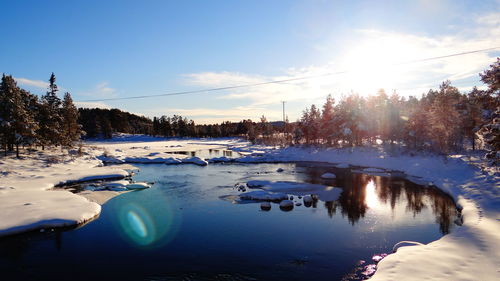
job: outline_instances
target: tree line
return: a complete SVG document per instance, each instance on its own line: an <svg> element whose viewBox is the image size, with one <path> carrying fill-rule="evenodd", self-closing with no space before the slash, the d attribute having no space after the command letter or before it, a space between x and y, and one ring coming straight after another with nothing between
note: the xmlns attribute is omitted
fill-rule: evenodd
<svg viewBox="0 0 500 281"><path fill-rule="evenodd" d="M57 95L58 89L54 73L50 75L48 91L40 98L17 86L16 82L12 76L3 74L0 86L0 143L7 156L7 151L11 151L15 150L18 158L19 156L19 146L41 146L43 150L47 146L71 146L75 141L79 140L82 133L81 126L78 122L78 111L72 100L70 93L66 92L62 100Z"/></svg>
<svg viewBox="0 0 500 281"><path fill-rule="evenodd" d="M263 114L258 123L248 119L237 122L225 122L218 124L198 125L193 121L179 115L155 117L152 119L115 109L84 108L76 109L69 93L65 93L62 102L57 95L58 90L54 73L50 76L48 91L40 98L18 87L12 76L3 75L0 87L0 141L5 151L16 149L18 155L20 145L36 146L58 145L69 146L81 137L89 138L98 137L111 138L114 132L170 137L229 137L236 136L245 137L253 143L263 143L275 145L308 145L337 147L366 145L377 143L393 143L419 150L425 149L443 153L448 153L470 147L475 150L479 145L492 151L487 155L498 163L500 147L500 57L480 75L481 80L487 85L487 89L481 90L475 87L467 93L462 93L448 81L443 82L438 89L431 89L420 98L412 97L401 97L395 92L388 94L381 88L376 95L366 96L355 94L343 96L336 100L330 94L322 106L311 105L304 110L301 117L295 122L269 122Z"/></svg>
<svg viewBox="0 0 500 281"><path fill-rule="evenodd" d="M112 138L113 133L117 132L135 134L144 134L151 135L153 124L150 118L137 115L117 109L85 108L78 108L79 116L78 121L85 133L83 138Z"/></svg>
<svg viewBox="0 0 500 281"><path fill-rule="evenodd" d="M475 87L467 93L462 93L448 81L443 82L437 90L431 89L419 99L411 96L407 98L399 96L396 92L389 95L382 89L376 95L365 97L355 94L342 97L337 102L330 94L327 98L321 109L313 105L305 109L300 119L287 132L289 144L308 144L332 146L347 146L370 144L377 142L402 144L413 149L428 149L443 153L448 153L469 147L475 150L480 145L492 151L486 156L498 162L500 147L500 58L480 75L481 80L487 85L487 89L481 90Z"/></svg>

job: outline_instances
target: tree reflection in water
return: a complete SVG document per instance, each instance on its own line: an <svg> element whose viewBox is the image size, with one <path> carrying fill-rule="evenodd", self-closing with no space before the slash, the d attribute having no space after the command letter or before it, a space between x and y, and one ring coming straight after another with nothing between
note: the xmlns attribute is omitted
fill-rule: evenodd
<svg viewBox="0 0 500 281"><path fill-rule="evenodd" d="M307 182L316 183L321 183L338 187L344 189L338 201L323 202L329 216L332 217L338 212L345 216L352 225L356 224L361 218L365 217L368 210L372 209L383 208L389 206L394 213L398 206L405 205L404 210L412 213L414 217L425 209L430 208L435 217L442 234L448 234L451 228L453 220L457 215L456 207L452 198L435 187L420 186L403 178L397 177L384 177L355 173L351 173L345 169L337 169L330 167L316 167L306 164L299 165L305 172ZM320 178L321 174L328 171L335 173L338 177L334 180L325 181Z"/></svg>

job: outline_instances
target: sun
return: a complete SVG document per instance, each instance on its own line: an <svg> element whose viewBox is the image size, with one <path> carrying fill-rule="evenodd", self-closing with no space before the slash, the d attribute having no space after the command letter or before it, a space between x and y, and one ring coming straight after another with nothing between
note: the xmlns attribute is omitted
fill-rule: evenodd
<svg viewBox="0 0 500 281"><path fill-rule="evenodd" d="M366 40L353 48L345 54L341 56L342 65L344 65L347 72L342 82L342 86L364 96L376 94L379 89L384 89L387 93L391 93L399 88L398 87L405 78L401 70L401 62L405 62L405 55L408 48L405 43L399 42L395 40Z"/></svg>

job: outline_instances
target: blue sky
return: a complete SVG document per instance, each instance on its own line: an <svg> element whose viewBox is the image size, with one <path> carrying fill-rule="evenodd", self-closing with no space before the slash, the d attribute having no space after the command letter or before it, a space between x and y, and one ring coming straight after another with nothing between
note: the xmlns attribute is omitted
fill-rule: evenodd
<svg viewBox="0 0 500 281"><path fill-rule="evenodd" d="M495 51L400 67L390 66L396 62L500 46L500 1L446 1L442 0L394 1L123 1L1 1L3 30L0 45L0 72L14 75L20 86L39 94L43 93L51 71L56 74L59 86L72 94L76 101L155 94L276 80L347 70L348 74L297 82L235 90L148 99L112 101L78 104L90 106L114 107L148 116L182 114L200 123L249 118L256 120L262 114L273 120L281 117L281 100L287 100L287 114L294 121L304 108L312 103L321 104L329 92L338 98L354 91L367 96L382 87L388 92L395 90L402 95L419 95L447 78L463 91L480 84L477 73L489 66L500 53Z"/></svg>

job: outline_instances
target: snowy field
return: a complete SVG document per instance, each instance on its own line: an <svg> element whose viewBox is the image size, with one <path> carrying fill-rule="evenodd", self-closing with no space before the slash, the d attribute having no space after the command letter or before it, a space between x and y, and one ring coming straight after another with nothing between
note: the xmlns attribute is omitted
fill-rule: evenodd
<svg viewBox="0 0 500 281"><path fill-rule="evenodd" d="M167 140L148 137L122 135L111 141L91 141L86 143L83 155L78 156L76 151L63 151L56 149L23 155L23 159L19 160L12 157L0 158L0 236L38 229L81 224L98 216L101 209L100 205L110 198L128 190L127 183L117 182L104 190L100 189L84 191L84 197L67 191L52 191L53 187L58 184L96 179L121 179L129 176L134 168L128 164L103 166L103 162L112 163L152 163L209 165L213 162L244 162L248 163L271 162L311 161L335 163L338 167L361 166L366 168L358 171L378 175L386 175L395 171L403 172L420 184L433 184L453 196L462 212L463 225L444 237L426 245L417 245L399 248L396 253L388 256L380 262L373 280L500 280L500 174L498 170L484 168L480 155L457 155L449 157L426 155L412 155L400 153L396 150L377 148L329 149L297 148L293 147L283 149L252 145L239 139L221 139L209 140L199 139ZM208 149L234 151L238 157L215 156L207 158L186 153ZM269 191L280 188L275 185ZM331 178L335 175L324 175Z"/></svg>

